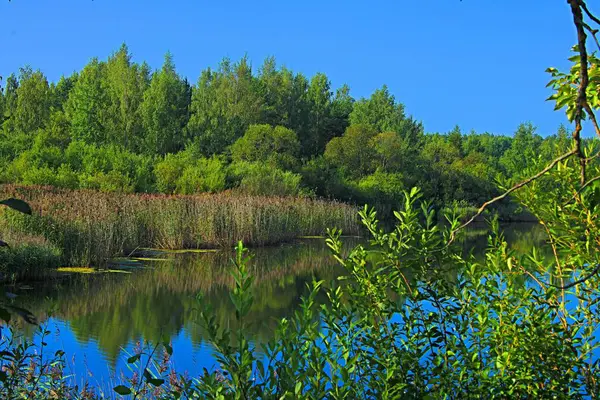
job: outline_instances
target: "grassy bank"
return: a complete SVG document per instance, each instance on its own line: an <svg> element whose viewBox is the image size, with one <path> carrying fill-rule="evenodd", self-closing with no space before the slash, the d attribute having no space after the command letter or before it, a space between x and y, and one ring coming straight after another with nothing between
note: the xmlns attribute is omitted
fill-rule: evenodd
<svg viewBox="0 0 600 400"><path fill-rule="evenodd" d="M21 238L33 237L60 250L60 264L74 266L100 266L109 258L125 254L139 247L152 247L170 249L223 247L234 245L239 239L251 246L269 245L289 240L299 236L323 234L327 227L338 227L348 234L357 234L358 224L355 208L346 204L303 198L247 196L229 193L183 196L102 193L88 190L74 191L49 187L31 186L1 185L0 198L15 197L28 201L34 210L32 216L20 215L10 210L1 210L0 215L0 234L11 239L15 243L21 243Z"/></svg>

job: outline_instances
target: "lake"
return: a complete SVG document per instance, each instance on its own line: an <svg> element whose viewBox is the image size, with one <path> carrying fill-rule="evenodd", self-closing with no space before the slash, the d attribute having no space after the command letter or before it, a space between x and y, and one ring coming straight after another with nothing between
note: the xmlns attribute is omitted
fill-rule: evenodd
<svg viewBox="0 0 600 400"><path fill-rule="evenodd" d="M188 372L192 377L204 369L217 368L209 345L205 343L203 330L197 323L198 303L195 296L201 292L214 309L218 322L235 328L234 308L229 299L229 291L234 281L229 275L233 250L222 250L211 252L150 252L144 255L141 267L127 268L120 272L96 274L75 274L59 281L5 287L7 291L16 294L15 304L32 311L50 333L46 341L52 351L59 349L66 351L70 372L78 384L84 381L109 389L116 375L126 370L126 360L137 344L145 339L153 342L171 340L174 351L173 366L179 373ZM272 247L251 249L253 255L250 270L255 278L253 306L249 316L251 323L249 335L258 346L272 338L274 329L281 317L290 317L298 307L301 297L306 291L306 287L314 278L329 281L340 275L342 270L334 261L323 239L300 239L293 243ZM526 252L532 245L542 243L545 235L536 224L514 224L504 228L508 242L519 252ZM468 233L468 239L464 242L465 250L481 254L487 245L485 228L473 228ZM18 329L26 336L33 337L35 326L19 324ZM344 244L348 249L360 242L358 238L344 238Z"/></svg>

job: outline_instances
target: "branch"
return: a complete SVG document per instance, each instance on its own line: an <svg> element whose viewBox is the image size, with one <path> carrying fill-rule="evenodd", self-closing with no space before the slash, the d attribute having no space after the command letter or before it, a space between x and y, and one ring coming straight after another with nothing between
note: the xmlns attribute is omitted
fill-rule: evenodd
<svg viewBox="0 0 600 400"><path fill-rule="evenodd" d="M586 179L586 163L581 146L581 133L582 127L583 111L587 104L587 88L589 84L588 67L588 57L586 45L587 36L585 30L582 9L583 0L568 0L573 16L573 20L577 31L578 43L578 49L580 56L580 82L574 116L576 127L573 133L573 138L575 142L576 154L580 161L581 169L581 174L580 181L583 186Z"/></svg>
<svg viewBox="0 0 600 400"><path fill-rule="evenodd" d="M599 272L600 272L600 263L596 265L596 267L589 274L578 280L563 286L557 286L552 284L548 284L551 286L562 290L568 289L585 282L594 276Z"/></svg>
<svg viewBox="0 0 600 400"><path fill-rule="evenodd" d="M469 225L486 210L486 208L492 204L505 198L515 191L541 177L553 168L560 162L578 153L578 149L574 149L560 156L554 160L542 170L529 178L513 186L502 194L486 202L480 207L475 215L474 215L467 221L451 232L449 243L452 243L455 239L456 233Z"/></svg>
<svg viewBox="0 0 600 400"><path fill-rule="evenodd" d="M600 42L598 39L597 35L599 31L596 29L591 28L587 23L583 23L585 29L587 29L592 36L596 44L600 51Z"/></svg>
<svg viewBox="0 0 600 400"><path fill-rule="evenodd" d="M600 176L597 176L589 180L577 190L577 191L570 200L565 203L565 205L567 205L576 199L581 193L584 189L592 183L596 181L600 180Z"/></svg>
<svg viewBox="0 0 600 400"><path fill-rule="evenodd" d="M600 19L594 16L589 10L584 0L579 0L579 5L585 12L591 20L600 25Z"/></svg>

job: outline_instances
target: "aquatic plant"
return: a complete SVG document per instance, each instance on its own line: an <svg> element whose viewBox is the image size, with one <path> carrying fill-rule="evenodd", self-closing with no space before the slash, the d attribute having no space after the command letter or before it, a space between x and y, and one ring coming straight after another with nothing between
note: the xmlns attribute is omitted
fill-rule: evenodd
<svg viewBox="0 0 600 400"><path fill-rule="evenodd" d="M35 211L31 217L25 218L15 213L5 212L0 213L0 233L38 235L62 250L62 264L71 266L104 265L107 259L121 255L126 255L139 247L150 247L168 249L207 248L233 246L239 239L250 246L269 245L291 240L299 236L324 234L327 227L336 226L343 228L349 234L359 234L355 207L346 204L306 198L251 196L228 192L224 193L183 196L147 194L128 194L106 193L88 190L74 191L49 187L3 185L0 189L0 195L18 196L28 201Z"/></svg>

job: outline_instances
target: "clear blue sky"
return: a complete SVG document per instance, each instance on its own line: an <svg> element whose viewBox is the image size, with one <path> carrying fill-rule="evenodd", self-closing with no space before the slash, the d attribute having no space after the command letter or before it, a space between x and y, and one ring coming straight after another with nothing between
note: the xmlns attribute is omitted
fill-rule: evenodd
<svg viewBox="0 0 600 400"><path fill-rule="evenodd" d="M166 50L172 52L179 72L195 83L204 67L215 66L224 55L236 60L247 53L256 68L266 56L274 55L279 63L309 76L317 72L327 73L334 87L349 83L354 97L366 96L385 83L410 114L423 122L428 132L447 132L457 123L465 131L512 134L520 122L531 121L542 135L554 133L565 117L544 100L551 93L544 87L549 78L544 71L549 66L565 67L570 48L575 42L575 34L566 0L462 0L318 1L208 1L94 0L0 0L0 75L5 76L26 64L40 69L52 80L80 69L94 56L104 59L126 41L136 61L146 60L154 68L160 67Z"/></svg>

